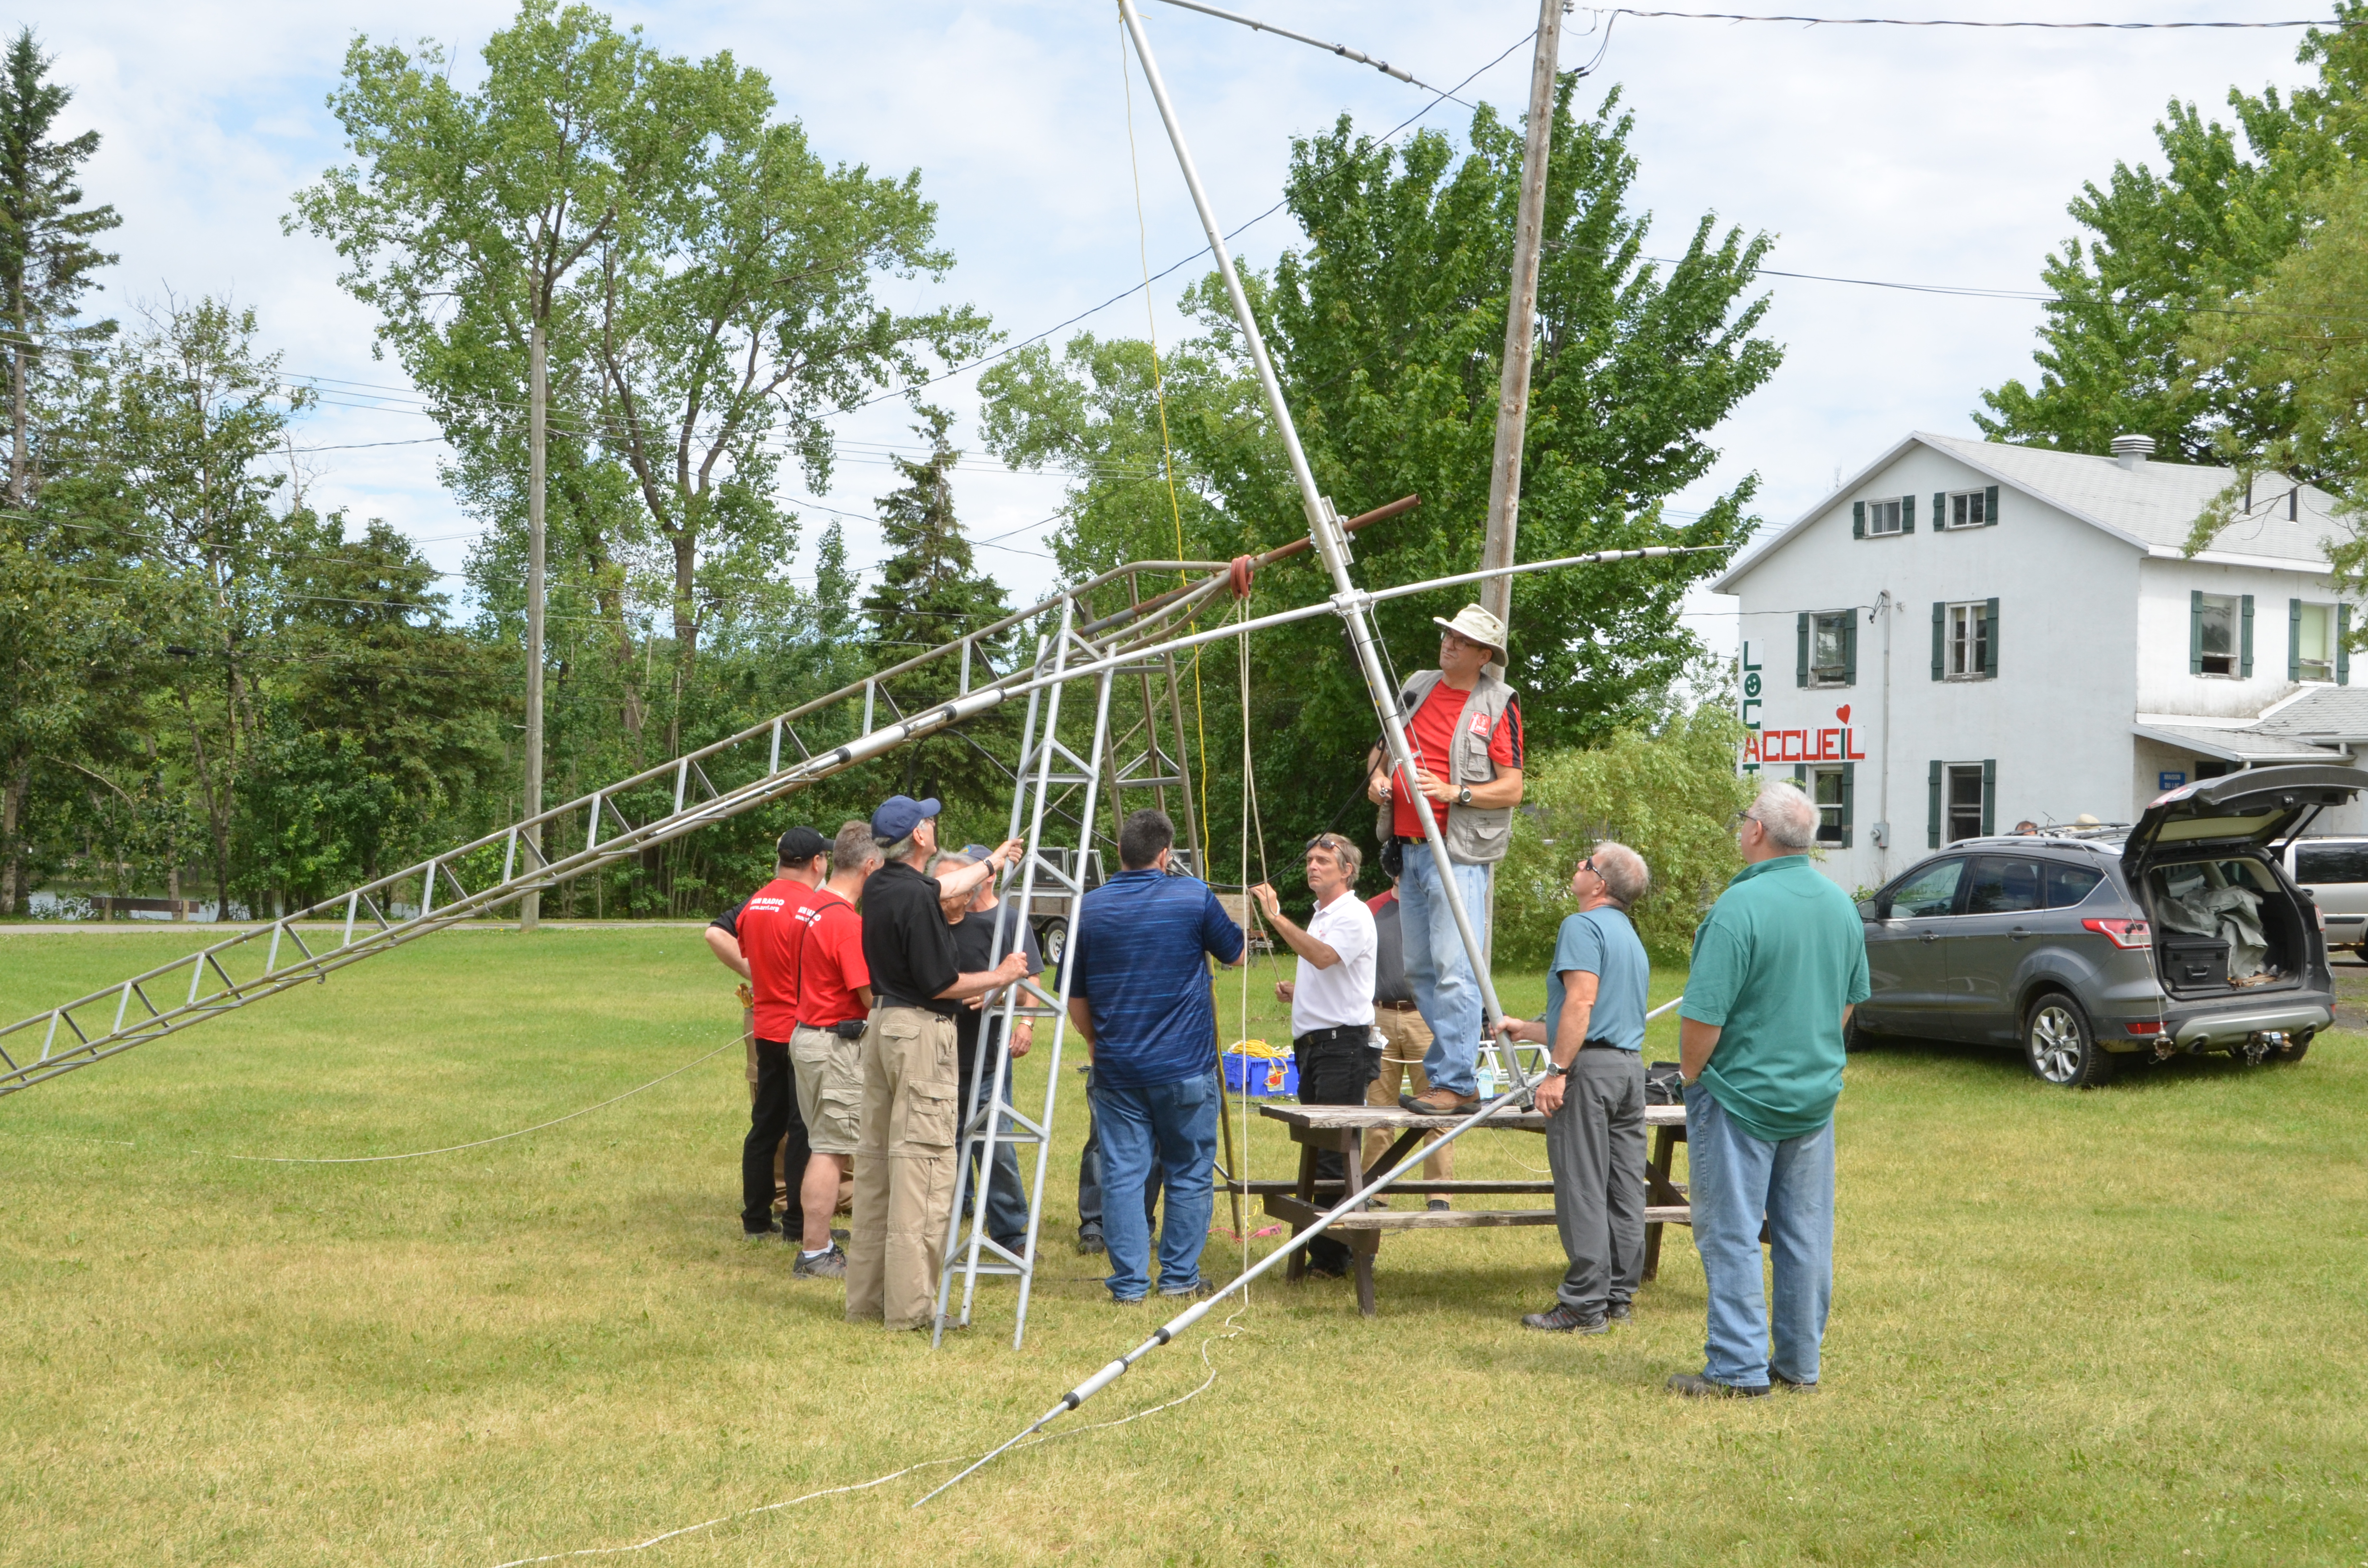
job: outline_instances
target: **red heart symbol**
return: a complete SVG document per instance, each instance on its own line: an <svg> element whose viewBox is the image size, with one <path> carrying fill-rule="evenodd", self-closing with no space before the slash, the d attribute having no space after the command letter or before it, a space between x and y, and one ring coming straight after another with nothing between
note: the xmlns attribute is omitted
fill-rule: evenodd
<svg viewBox="0 0 2368 1568"><path fill-rule="evenodd" d="M1846 704L1839 707L1835 710L1838 718L1846 725L1850 721L1850 706Z"/></svg>

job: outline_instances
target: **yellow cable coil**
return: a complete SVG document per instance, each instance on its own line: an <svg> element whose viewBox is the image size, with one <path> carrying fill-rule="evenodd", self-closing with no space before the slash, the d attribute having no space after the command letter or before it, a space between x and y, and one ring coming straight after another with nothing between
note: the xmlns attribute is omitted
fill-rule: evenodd
<svg viewBox="0 0 2368 1568"><path fill-rule="evenodd" d="M1293 1055L1288 1047L1276 1047L1263 1040L1247 1039L1236 1041L1233 1047L1228 1048L1227 1054L1267 1060L1290 1060Z"/></svg>

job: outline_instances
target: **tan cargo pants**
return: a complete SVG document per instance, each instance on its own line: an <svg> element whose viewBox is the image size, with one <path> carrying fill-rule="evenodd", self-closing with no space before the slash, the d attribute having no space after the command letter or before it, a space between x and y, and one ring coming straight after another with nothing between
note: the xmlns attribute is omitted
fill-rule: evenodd
<svg viewBox="0 0 2368 1568"><path fill-rule="evenodd" d="M1422 1063L1433 1036L1419 1013L1376 1006L1373 1024L1388 1041L1382 1053L1379 1076L1368 1088L1367 1106L1392 1109L1398 1106L1402 1082L1406 1085L1405 1092L1418 1096L1428 1091L1429 1084ZM1395 1130L1375 1129L1366 1135L1363 1161L1368 1176L1378 1174L1377 1163L1399 1135ZM1452 1145L1425 1161L1422 1174L1429 1179L1442 1181L1452 1179L1453 1152ZM1428 1134L1426 1142L1434 1142L1440 1134ZM1405 1191L1404 1184L1391 1191Z"/></svg>
<svg viewBox="0 0 2368 1568"><path fill-rule="evenodd" d="M913 1330L931 1324L954 1187L958 1083L955 1021L926 1009L885 1006L874 1008L860 1044L864 1085L847 1267L847 1318L851 1322L881 1320L889 1330Z"/></svg>

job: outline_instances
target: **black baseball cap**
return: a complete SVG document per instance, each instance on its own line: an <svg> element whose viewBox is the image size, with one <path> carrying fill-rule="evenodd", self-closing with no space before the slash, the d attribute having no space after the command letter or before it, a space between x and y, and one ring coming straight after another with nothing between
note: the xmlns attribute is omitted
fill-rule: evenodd
<svg viewBox="0 0 2368 1568"><path fill-rule="evenodd" d="M793 866L807 864L817 856L827 853L832 849L832 842L811 826L794 826L781 835L777 846L777 864Z"/></svg>

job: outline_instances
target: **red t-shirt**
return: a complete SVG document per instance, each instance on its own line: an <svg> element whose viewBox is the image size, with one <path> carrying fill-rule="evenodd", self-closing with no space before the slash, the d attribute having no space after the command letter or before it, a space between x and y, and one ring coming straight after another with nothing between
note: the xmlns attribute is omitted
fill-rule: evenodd
<svg viewBox="0 0 2368 1568"><path fill-rule="evenodd" d="M757 1039L787 1043L799 1016L797 939L804 929L801 915L818 892L792 880L779 879L768 883L717 924L733 932L751 970Z"/></svg>
<svg viewBox="0 0 2368 1568"><path fill-rule="evenodd" d="M825 1028L834 1024L865 1017L865 1010L856 994L857 988L870 985L870 975L862 947L862 920L855 909L842 895L823 888L802 913L802 978L799 1019L809 1028Z"/></svg>
<svg viewBox="0 0 2368 1568"><path fill-rule="evenodd" d="M1455 690L1442 681L1436 685L1406 725L1407 741L1416 764L1443 781L1450 778L1452 752L1464 707L1472 693ZM1522 767L1522 742L1518 701L1510 701L1489 743L1489 756L1500 770ZM1394 775L1394 833L1403 838L1420 839L1422 831L1408 780L1401 769ZM1443 831L1452 806L1433 801L1433 811ZM1485 717L1476 713L1470 722L1475 726L1485 723Z"/></svg>

